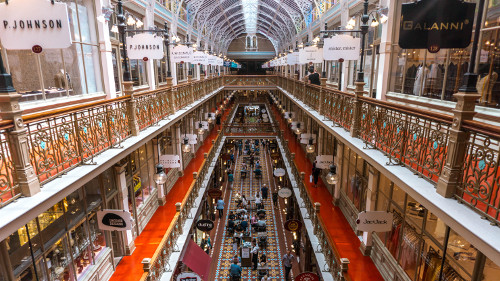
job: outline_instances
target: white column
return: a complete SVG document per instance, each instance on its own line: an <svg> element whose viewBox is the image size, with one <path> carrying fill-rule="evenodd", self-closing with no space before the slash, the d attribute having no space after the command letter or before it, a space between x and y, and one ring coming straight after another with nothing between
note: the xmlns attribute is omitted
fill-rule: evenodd
<svg viewBox="0 0 500 281"><path fill-rule="evenodd" d="M165 194L166 196L165 186L163 185L157 185L157 192L158 202L160 206L162 206L166 203L166 199ZM160 145L157 139L153 139L153 154L155 158L155 163L157 158L160 153L161 150ZM155 169L154 173L156 173L156 166Z"/></svg>
<svg viewBox="0 0 500 281"><path fill-rule="evenodd" d="M379 63L377 76L376 80L376 98L385 100L385 95L389 88L390 78L391 53L393 50L392 45L393 37L395 37L395 34L393 34L393 25L399 22L399 18L395 18L395 13L397 8L398 1L392 0L381 0L381 7L388 7L388 18L387 22L382 25L382 29L381 40L379 51L380 52L379 59ZM395 46L393 51L396 52L399 47Z"/></svg>
<svg viewBox="0 0 500 281"><path fill-rule="evenodd" d="M336 164L337 168L337 183L335 186L334 192L333 205L339 206L338 205L340 197L341 185L343 181L342 174L343 165L348 165L348 163L343 163L343 159L344 145L342 142L338 142L337 145L337 152L334 158L334 163Z"/></svg>
<svg viewBox="0 0 500 281"><path fill-rule="evenodd" d="M378 178L379 174L373 166L369 166L369 173L367 190L366 207L366 211L375 211L376 196L378 187ZM361 243L360 249L362 253L366 256L370 255L373 242L372 232L366 232L366 230L363 234L363 239Z"/></svg>
<svg viewBox="0 0 500 281"><path fill-rule="evenodd" d="M149 89L152 90L156 89L156 84L155 73L154 64L155 60L151 59L150 59L145 64L146 68L147 78ZM148 6L145 11L145 16L143 20L144 24L144 29L154 29L154 7L153 9L149 8L149 3L146 5Z"/></svg>
<svg viewBox="0 0 500 281"><path fill-rule="evenodd" d="M176 152L180 157L180 166L178 169L179 171L179 175L182 176L183 174L183 164L184 166L183 160L183 156L182 158L183 153L182 148L183 140L183 136L181 135L180 124L181 123L177 123L178 124L175 124L176 143Z"/></svg>
<svg viewBox="0 0 500 281"><path fill-rule="evenodd" d="M120 209L126 211L130 211L129 207L128 198L129 192L128 194L128 189L126 181L125 170L126 164L122 166L115 166L116 172L116 181L119 192L118 196L119 200ZM134 238L131 230L127 230L122 232L123 241L126 255L131 255L135 248Z"/></svg>
<svg viewBox="0 0 500 281"><path fill-rule="evenodd" d="M116 90L114 78L115 77L113 69L112 56L112 48L109 33L109 29L108 27L109 23L105 21L101 22L99 20L97 21L98 37L100 52L100 54L102 65L103 88L104 93L106 93L107 99L116 98ZM102 14L102 7L104 6L108 7L111 6L110 0L96 0L95 3L98 16Z"/></svg>

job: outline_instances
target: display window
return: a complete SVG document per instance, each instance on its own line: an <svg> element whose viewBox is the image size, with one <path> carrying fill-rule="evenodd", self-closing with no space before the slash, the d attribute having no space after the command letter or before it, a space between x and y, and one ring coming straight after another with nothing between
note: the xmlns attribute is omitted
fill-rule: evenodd
<svg viewBox="0 0 500 281"><path fill-rule="evenodd" d="M129 156L129 164L127 169L132 176L129 180L129 206L130 210L140 209L150 196L154 188L154 182L150 176L154 173L154 162L152 142L149 142L138 149Z"/></svg>
<svg viewBox="0 0 500 281"><path fill-rule="evenodd" d="M73 44L67 49L48 49L39 54L35 54L29 50L10 50L4 51L4 59L7 69L12 75L14 86L21 95L20 102L29 102L38 101L61 97L74 96L103 92L103 80L100 68L100 61L96 23L96 18L94 11L95 4L93 0L61 0L67 4L70 21L70 28Z"/></svg>
<svg viewBox="0 0 500 281"><path fill-rule="evenodd" d="M439 279L439 274L443 276L443 280L450 280L459 281L472 279L476 262L479 253L476 248L452 229L448 228L445 223L397 186L388 180L384 175L380 175L376 206L376 211L389 211L393 213L393 223L391 231L384 233L376 233L391 254L411 280L428 281L434 281ZM498 266L493 263L485 263L483 275L498 273Z"/></svg>

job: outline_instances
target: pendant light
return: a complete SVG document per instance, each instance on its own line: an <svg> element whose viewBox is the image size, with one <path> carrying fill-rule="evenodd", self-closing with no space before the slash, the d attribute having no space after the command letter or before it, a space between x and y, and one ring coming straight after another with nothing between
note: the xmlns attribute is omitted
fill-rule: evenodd
<svg viewBox="0 0 500 281"><path fill-rule="evenodd" d="M167 180L167 176L164 171L163 165L161 164L157 164L156 167L156 172L153 177L154 181L159 185L163 185Z"/></svg>
<svg viewBox="0 0 500 281"><path fill-rule="evenodd" d="M294 134L300 135L302 133L301 124L300 122L297 122L296 128L294 132L296 133Z"/></svg>
<svg viewBox="0 0 500 281"><path fill-rule="evenodd" d="M315 147L313 143L313 138L311 137L308 142L308 145L306 147L306 152L309 153L313 153L315 151Z"/></svg>
<svg viewBox="0 0 500 281"><path fill-rule="evenodd" d="M330 170L326 177L327 183L332 184L336 184L338 179L337 172L336 173L337 168L336 165L332 164L334 165L330 165L329 170Z"/></svg>

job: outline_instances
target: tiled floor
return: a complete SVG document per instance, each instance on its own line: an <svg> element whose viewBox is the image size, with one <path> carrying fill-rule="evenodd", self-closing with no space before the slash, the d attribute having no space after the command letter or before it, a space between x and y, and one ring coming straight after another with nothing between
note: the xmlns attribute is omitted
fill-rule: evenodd
<svg viewBox="0 0 500 281"><path fill-rule="evenodd" d="M360 241L353 231L340 209L332 204L332 196L320 178L318 183L318 187L315 188L313 184L306 180L305 183L314 201L321 203L321 209L320 214L326 225L329 235L335 243L341 257L350 259L348 273L349 277L354 281L384 280L381 276L370 257L363 256L359 249L360 245ZM289 141L288 145L292 153L295 153L295 162L300 171L304 171L306 174L305 179L309 179L312 169L312 164L307 158L296 137L295 137L282 118L275 118L281 115L273 108L275 119L280 123L281 129L285 131L285 138Z"/></svg>

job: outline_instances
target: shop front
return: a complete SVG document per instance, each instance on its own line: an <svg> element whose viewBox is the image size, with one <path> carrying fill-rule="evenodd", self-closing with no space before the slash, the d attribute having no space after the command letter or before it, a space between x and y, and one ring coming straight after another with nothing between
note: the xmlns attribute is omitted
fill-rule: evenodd
<svg viewBox="0 0 500 281"><path fill-rule="evenodd" d="M114 267L113 258L113 252L118 253L122 251L115 244L110 234L99 229L97 223L96 212L103 209L116 207L116 202L118 192L113 169L109 169L59 202L13 233L1 243L2 252L7 254L8 259L2 259L2 267L11 270L6 270L7 280L105 280L111 276Z"/></svg>

